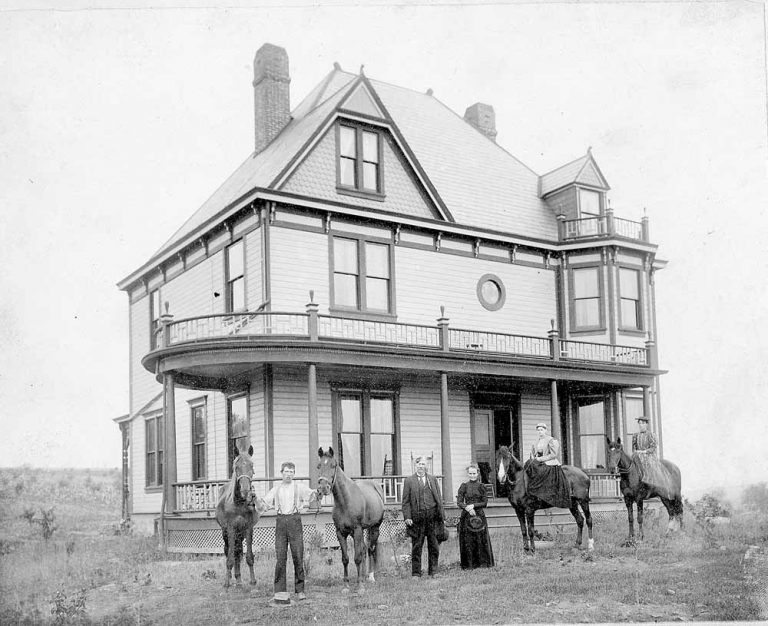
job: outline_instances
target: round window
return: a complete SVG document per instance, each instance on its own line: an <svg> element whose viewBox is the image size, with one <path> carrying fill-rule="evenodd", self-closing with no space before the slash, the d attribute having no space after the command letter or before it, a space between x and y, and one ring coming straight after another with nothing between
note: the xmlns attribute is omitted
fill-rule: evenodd
<svg viewBox="0 0 768 626"><path fill-rule="evenodd" d="M494 311L500 309L504 304L506 295L504 286L499 277L493 274L486 274L479 279L477 286L477 295L482 306L488 310Z"/></svg>

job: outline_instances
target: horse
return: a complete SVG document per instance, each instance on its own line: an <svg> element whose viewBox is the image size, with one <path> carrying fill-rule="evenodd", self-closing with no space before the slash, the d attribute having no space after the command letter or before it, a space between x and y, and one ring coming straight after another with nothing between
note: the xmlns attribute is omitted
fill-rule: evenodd
<svg viewBox="0 0 768 626"><path fill-rule="evenodd" d="M610 473L617 473L620 477L620 489L624 499L628 514L629 536L622 545L628 546L633 545L635 541L633 513L633 503L637 506L638 533L640 540L643 540L643 501L653 497L659 497L668 512L669 520L667 532L672 531L677 523L682 530L683 506L681 491L681 474L679 468L672 462L665 460L660 461L661 465L666 469L672 480L672 488L670 493L663 493L642 481L640 474L640 466L624 451L620 437L613 441L606 437L608 448L608 457L607 468Z"/></svg>
<svg viewBox="0 0 768 626"><path fill-rule="evenodd" d="M224 586L229 588L234 567L235 584L241 584L240 564L243 552L243 543L245 539L247 548L246 560L250 573L250 584L255 585L253 545L253 528L264 509L251 490L251 481L254 473L252 457L254 448L250 446L247 453L239 453L236 447L231 480L222 490L217 505L215 519L222 529L226 562L226 578Z"/></svg>
<svg viewBox="0 0 768 626"><path fill-rule="evenodd" d="M367 549L369 564L368 581L375 581L377 561L378 538L384 515L384 499L381 486L369 480L354 481L347 476L339 465L330 446L326 453L321 446L318 452L320 460L318 464L318 496L326 496L332 493L334 498L334 506L332 516L341 550L344 570L344 581L348 582L348 564L347 537L353 536L355 552L354 560L357 567L357 583L359 587L365 569L364 563L366 548L364 529L368 529L368 540Z"/></svg>
<svg viewBox="0 0 768 626"><path fill-rule="evenodd" d="M510 483L507 490L507 497L518 518L522 535L525 552L535 553L534 532L534 518L536 510L549 508L552 506L528 492L524 464L519 461L507 446L501 446L497 452L497 471L498 479L501 484ZM584 522L586 520L588 531L588 550L592 551L594 547L592 528L592 520L589 505L590 478L583 470L575 466L563 465L562 468L570 486L571 494L571 505L569 509L576 522L578 530L575 547L581 548ZM580 506L583 514L579 510Z"/></svg>

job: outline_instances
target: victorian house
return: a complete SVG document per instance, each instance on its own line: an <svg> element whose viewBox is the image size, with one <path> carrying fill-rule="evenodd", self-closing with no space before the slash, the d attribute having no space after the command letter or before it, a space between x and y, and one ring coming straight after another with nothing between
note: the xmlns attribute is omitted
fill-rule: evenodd
<svg viewBox="0 0 768 626"><path fill-rule="evenodd" d="M615 479L605 474L605 436L626 438L639 414L650 416L652 429L661 435L655 317L654 275L663 265L650 238L646 217L636 221L615 215L608 202L609 187L591 151L544 175L535 173L496 142L494 108L484 103L469 105L463 117L449 109L430 91L418 92L344 70L337 65L291 110L287 51L265 43L254 59L255 147L251 155L148 261L118 283L127 295L130 319L130 412L118 420L124 436L125 510L137 529L152 533L161 517L170 545L180 549L216 549L220 538L212 518L219 487L230 477L234 449L253 445L257 489L266 492L284 460L295 461L298 475L314 485L317 448L333 446L347 475L376 477L391 505L398 505L403 476L412 473L414 456L426 453L450 505L470 459L478 462L489 493L496 494L493 466L496 447L504 443L525 459L542 420L561 442L564 460L591 472L593 501L618 502ZM260 522L268 533L269 515Z"/></svg>

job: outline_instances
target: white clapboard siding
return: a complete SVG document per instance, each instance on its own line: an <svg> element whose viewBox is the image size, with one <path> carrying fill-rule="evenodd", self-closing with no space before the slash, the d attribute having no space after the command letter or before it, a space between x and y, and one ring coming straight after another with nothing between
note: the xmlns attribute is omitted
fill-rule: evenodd
<svg viewBox="0 0 768 626"><path fill-rule="evenodd" d="M161 391L161 385L155 380L155 376L142 366L141 359L150 351L150 326L149 297L144 297L130 305L130 329L131 333L130 350L130 409L131 414L139 410L156 395Z"/></svg>
<svg viewBox="0 0 768 626"><path fill-rule="evenodd" d="M246 308L252 311L257 309L266 299L263 288L262 230L259 228L248 233L245 237L245 276L246 298Z"/></svg>
<svg viewBox="0 0 768 626"><path fill-rule="evenodd" d="M416 456L423 454L429 455L434 453L433 470L436 475L442 473L440 433L441 424L439 378L436 377L428 382L404 382L400 394L400 441L401 473L406 474L412 473L411 460L411 455Z"/></svg>
<svg viewBox="0 0 768 626"><path fill-rule="evenodd" d="M267 477L266 458L266 441L264 391L264 367L259 367L254 372L251 380L249 402L249 416L250 438L254 449L253 458L255 477Z"/></svg>
<svg viewBox="0 0 768 626"><path fill-rule="evenodd" d="M453 488L454 494L444 494L444 499L451 502L455 501L459 485L467 479L465 468L472 459L470 411L469 395L466 390L458 389L449 391L449 413Z"/></svg>
<svg viewBox="0 0 768 626"><path fill-rule="evenodd" d="M224 283L224 255L221 251L212 255L204 261L190 268L161 287L161 301L169 303L169 312L177 319L203 315L217 314L225 312Z"/></svg>
<svg viewBox="0 0 768 626"><path fill-rule="evenodd" d="M274 395L273 412L274 467L272 476L277 476L282 462L289 460L296 464L296 475L307 476L309 471L308 430L308 402L306 369L292 368L274 368L273 391ZM316 459L313 454L312 462Z"/></svg>
<svg viewBox="0 0 768 626"><path fill-rule="evenodd" d="M555 274L552 270L474 258L439 253L429 250L395 247L397 309L398 321L434 325L440 314L440 306L444 305L451 327L486 330L514 334L545 336L550 327L550 320L556 317ZM478 280L487 273L498 275L506 289L506 302L499 311L489 311L482 306L477 296Z"/></svg>
<svg viewBox="0 0 768 626"><path fill-rule="evenodd" d="M309 291L314 291L314 301L319 304L321 313L328 311L329 291L328 236L323 234L278 227L272 227L270 231L270 268L271 310L276 311L304 311L309 299Z"/></svg>

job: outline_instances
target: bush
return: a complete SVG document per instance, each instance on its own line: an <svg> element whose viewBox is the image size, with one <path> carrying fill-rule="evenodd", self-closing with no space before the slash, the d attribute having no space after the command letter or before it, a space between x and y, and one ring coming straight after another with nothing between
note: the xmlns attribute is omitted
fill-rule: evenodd
<svg viewBox="0 0 768 626"><path fill-rule="evenodd" d="M69 624L80 620L86 613L86 591L83 587L70 599L62 589L56 592L51 602L51 613L54 619L54 624L59 625Z"/></svg>
<svg viewBox="0 0 768 626"><path fill-rule="evenodd" d="M745 488L743 492L741 501L744 508L748 510L763 513L768 513L768 485L765 481L757 484L750 485Z"/></svg>

